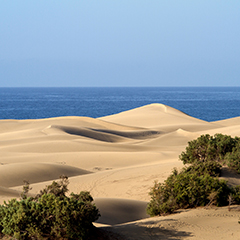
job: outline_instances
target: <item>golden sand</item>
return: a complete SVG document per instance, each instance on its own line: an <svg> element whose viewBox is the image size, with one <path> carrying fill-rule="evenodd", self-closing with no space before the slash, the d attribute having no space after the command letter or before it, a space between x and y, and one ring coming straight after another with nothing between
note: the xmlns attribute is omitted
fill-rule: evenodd
<svg viewBox="0 0 240 240"><path fill-rule="evenodd" d="M166 217L159 217L149 218L146 214L145 207L150 198L148 193L155 180L162 182L168 177L174 167L181 168L183 163L178 159L179 154L184 150L188 142L205 133L213 134L220 133L236 136L240 136L240 117L236 118L213 122L208 122L194 118L168 106L161 104L153 104L117 114L96 119L84 117L64 117L34 120L0 120L0 203L13 197L19 197L24 180L29 180L32 188L31 193L34 194L51 182L58 179L61 174L68 175L70 182L69 188L71 192L90 191L102 215L96 226L103 226L121 234L128 239L234 239L240 239L240 226L238 222L240 214L239 210L236 206L229 212L227 208L209 209L202 208L182 211ZM238 176L226 176L236 183L240 182Z"/></svg>

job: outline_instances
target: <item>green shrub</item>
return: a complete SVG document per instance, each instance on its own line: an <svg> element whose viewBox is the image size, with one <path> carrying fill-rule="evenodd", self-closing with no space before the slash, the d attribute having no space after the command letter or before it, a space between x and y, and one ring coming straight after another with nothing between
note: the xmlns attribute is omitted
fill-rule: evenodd
<svg viewBox="0 0 240 240"><path fill-rule="evenodd" d="M232 188L232 195L233 203L236 204L240 204L240 186L239 185Z"/></svg>
<svg viewBox="0 0 240 240"><path fill-rule="evenodd" d="M213 177L219 177L221 174L221 167L222 167L220 163L213 161L205 161L207 162L202 162L198 163L196 162L186 168L185 169L186 173L187 172L195 173L200 176L207 174Z"/></svg>
<svg viewBox="0 0 240 240"><path fill-rule="evenodd" d="M220 134L215 134L213 137L208 134L205 135L202 135L196 139L189 142L188 141L188 145L186 148L185 152L182 152L180 156L179 155L181 161L182 160L184 164L198 162L205 162L210 160L212 161L216 161L220 162L224 160L225 155L230 152L232 152L233 148L235 148L238 142L240 142L240 138L237 137L233 138L231 136Z"/></svg>
<svg viewBox="0 0 240 240"><path fill-rule="evenodd" d="M93 228L92 222L98 219L99 215L99 211L92 202L93 200L89 192L82 192L79 194L71 194L68 198L65 194L67 191L67 177L59 183L54 182L39 194L37 198L27 197L19 201L15 199L10 200L7 204L6 201L0 208L0 226L2 233L13 237L17 239L30 239L34 238L39 239L87 239L91 229Z"/></svg>
<svg viewBox="0 0 240 240"><path fill-rule="evenodd" d="M240 141L233 150L233 151L227 154L225 160L226 158L226 160L228 167L234 170L239 174L240 174Z"/></svg>
<svg viewBox="0 0 240 240"><path fill-rule="evenodd" d="M63 198L66 197L66 193L68 192L68 186L69 182L68 177L67 177L63 175L61 177L60 175L60 180L59 182L53 181L51 185L46 186L43 190L40 190L40 193L35 196L35 200L36 200L42 196L42 195L47 194L52 194L56 196L63 197ZM26 188L28 191L29 187L25 186L23 186L24 191ZM26 184L30 184L27 182L26 182Z"/></svg>
<svg viewBox="0 0 240 240"><path fill-rule="evenodd" d="M148 214L152 216L171 213L180 208L188 208L200 206L204 206L208 204L214 204L218 206L222 206L227 205L229 201L240 204L240 186L234 187L229 187L225 181L216 178L220 176L222 164L226 162L230 168L236 170L240 173L240 138L237 137L233 138L227 135L217 134L213 136L207 134L201 136L195 140L189 142L185 150L179 157L184 163L189 165L179 172L176 170L162 183L157 183L156 181L150 192L151 200L147 208Z"/></svg>
<svg viewBox="0 0 240 240"><path fill-rule="evenodd" d="M222 206L227 204L228 196L232 190L227 186L226 181L217 179L212 177L208 174L201 175L196 172L187 172L184 170L179 173L175 170L163 183L159 183L155 182L155 184L151 190L150 194L151 196L151 200L147 207L147 211L150 216L160 215L168 213L171 213L177 209L184 208L190 208L200 206L205 206L210 202L211 194L215 192L215 201L217 206Z"/></svg>
<svg viewBox="0 0 240 240"><path fill-rule="evenodd" d="M189 142L187 146L185 151L181 153L179 157L183 162L185 164L197 164L209 162L213 165L213 162L218 162L223 164L227 164L229 168L234 170L240 174L240 138L238 137L232 138L230 135L216 134L213 136L207 135L202 135L198 138Z"/></svg>
<svg viewBox="0 0 240 240"><path fill-rule="evenodd" d="M188 141L188 146L186 147L186 151L181 153L180 158L180 160L182 160L184 164L189 163L193 163L197 161L199 162L203 162L207 159L210 152L209 145L210 145L211 137L208 133L207 135L202 135L198 138L189 142Z"/></svg>

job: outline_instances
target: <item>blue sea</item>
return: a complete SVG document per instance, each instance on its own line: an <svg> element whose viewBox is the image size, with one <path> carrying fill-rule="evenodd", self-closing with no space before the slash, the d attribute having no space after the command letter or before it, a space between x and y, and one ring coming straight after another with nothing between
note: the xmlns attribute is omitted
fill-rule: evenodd
<svg viewBox="0 0 240 240"><path fill-rule="evenodd" d="M101 88L0 88L0 119L36 119L63 116L87 116L95 118L113 114L128 110L152 103L160 103L165 104L182 111L194 117L208 121L215 121L240 116L240 87L141 87L137 88L133 87L123 88L125 87L107 88Z"/></svg>

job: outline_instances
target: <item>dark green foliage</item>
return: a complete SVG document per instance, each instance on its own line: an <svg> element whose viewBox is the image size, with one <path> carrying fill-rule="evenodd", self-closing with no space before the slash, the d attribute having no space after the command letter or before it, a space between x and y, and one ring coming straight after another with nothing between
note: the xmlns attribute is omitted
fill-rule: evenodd
<svg viewBox="0 0 240 240"><path fill-rule="evenodd" d="M234 147L232 152L227 154L225 160L226 158L226 160L228 167L234 170L238 173L240 174L240 142L235 146L237 147Z"/></svg>
<svg viewBox="0 0 240 240"><path fill-rule="evenodd" d="M201 136L195 140L188 142L188 146L187 146L185 151L178 157L182 160L184 164L192 164L207 163L211 163L213 168L213 162L217 162L223 164L227 164L229 168L230 168L236 171L240 174L240 138L238 137L232 138L231 136L220 134L216 134L213 136L206 134Z"/></svg>
<svg viewBox="0 0 240 240"><path fill-rule="evenodd" d="M24 181L23 190L21 194L21 198L24 199L28 198L27 197L28 192L31 190L29 183L29 181L25 180Z"/></svg>
<svg viewBox="0 0 240 240"><path fill-rule="evenodd" d="M233 203L236 204L240 204L240 186L239 185L237 186L232 188L232 193Z"/></svg>
<svg viewBox="0 0 240 240"><path fill-rule="evenodd" d="M186 147L186 151L181 153L180 158L183 162L184 164L189 163L194 163L195 161L202 162L206 161L208 158L210 151L209 147L211 139L211 137L208 133L207 135L203 135L201 136L197 139L190 142L188 142L188 146Z"/></svg>
<svg viewBox="0 0 240 240"><path fill-rule="evenodd" d="M198 163L196 162L186 168L185 169L186 172L190 172L195 173L200 176L207 174L213 177L219 177L221 173L221 164L217 162L213 161L204 161L206 162Z"/></svg>
<svg viewBox="0 0 240 240"><path fill-rule="evenodd" d="M93 200L89 192L82 192L79 194L71 194L69 198L65 194L67 191L67 184L68 182L66 177L63 177L59 183L54 182L39 194L38 198L29 197L18 201L14 198L0 207L0 230L6 235L12 236L17 239L33 239L31 238L40 239L86 239L93 226L92 223L100 216L97 208L92 202Z"/></svg>
<svg viewBox="0 0 240 240"><path fill-rule="evenodd" d="M35 199L37 199L43 195L46 194L54 194L55 196L64 197L65 197L66 193L68 192L68 188L67 187L69 183L68 179L69 178L63 175L61 177L60 175L60 180L59 182L53 181L51 185L46 186L43 190L40 190L40 193L36 195Z"/></svg>
<svg viewBox="0 0 240 240"><path fill-rule="evenodd" d="M231 136L227 135L219 134L215 134L213 138L213 145L216 150L216 156L215 160L223 160L226 154L230 152L232 152L233 148L235 148L238 143L240 142L240 138L238 137L232 138Z"/></svg>
<svg viewBox="0 0 240 240"><path fill-rule="evenodd" d="M225 181L216 179L212 177L208 174L201 175L197 172L186 171L184 170L179 173L175 170L167 179L164 183L155 183L155 184L150 193L151 199L147 209L148 214L152 216L164 214L171 213L177 209L184 208L190 208L200 206L204 206L208 204L210 200L210 196L212 193L216 193L215 196L216 206L222 206L227 204L228 195L230 194L231 190L227 185Z"/></svg>
<svg viewBox="0 0 240 240"><path fill-rule="evenodd" d="M81 192L79 193L81 194L76 194L72 193L70 194L71 198L86 202L92 202L93 200L93 199L89 192L83 191Z"/></svg>
<svg viewBox="0 0 240 240"><path fill-rule="evenodd" d="M225 155L230 152L232 152L233 148L235 148L237 144L240 140L240 138L237 137L233 138L231 136L220 134L215 134L213 137L208 134L204 135L201 135L198 139L188 142L188 146L186 147L186 151L181 153L180 158L180 160L182 160L184 164L198 162L203 162L211 160L220 162L224 160Z"/></svg>
<svg viewBox="0 0 240 240"><path fill-rule="evenodd" d="M225 181L216 178L220 176L222 164L227 162L229 167L239 172L240 174L240 138L237 137L233 138L230 136L219 134L212 136L206 134L188 143L185 151L181 153L180 158L184 164L188 164L188 167L183 168L179 173L176 169L163 183L155 183L150 193L151 197L151 201L148 205L147 212L152 216L171 213L180 208L188 208L213 204L220 206L228 205L229 201L240 204L240 186L234 187L229 187Z"/></svg>

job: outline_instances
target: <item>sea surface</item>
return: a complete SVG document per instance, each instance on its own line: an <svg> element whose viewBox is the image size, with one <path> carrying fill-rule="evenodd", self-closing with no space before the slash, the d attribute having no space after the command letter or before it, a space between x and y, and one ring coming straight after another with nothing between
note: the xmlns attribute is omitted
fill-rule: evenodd
<svg viewBox="0 0 240 240"><path fill-rule="evenodd" d="M123 88L125 87L109 88L101 88L0 88L0 119L36 119L63 116L86 116L95 118L118 113L152 103L160 103L165 104L182 111L194 117L208 121L215 121L240 116L240 87L141 87L137 88L133 87Z"/></svg>

